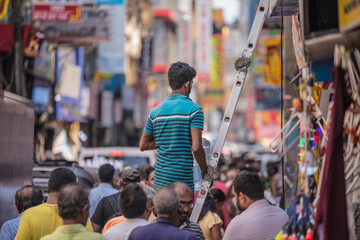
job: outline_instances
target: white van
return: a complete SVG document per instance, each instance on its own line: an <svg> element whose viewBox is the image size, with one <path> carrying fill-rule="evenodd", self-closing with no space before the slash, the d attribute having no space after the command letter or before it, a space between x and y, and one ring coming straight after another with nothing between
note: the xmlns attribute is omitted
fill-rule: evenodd
<svg viewBox="0 0 360 240"><path fill-rule="evenodd" d="M115 170L119 171L128 166L136 168L144 164L148 164L154 168L157 156L157 150L150 150L141 152L138 147L95 147L93 148L86 148L81 151L79 157L79 165L87 169L91 168L98 169L102 165L108 163L114 166Z"/></svg>

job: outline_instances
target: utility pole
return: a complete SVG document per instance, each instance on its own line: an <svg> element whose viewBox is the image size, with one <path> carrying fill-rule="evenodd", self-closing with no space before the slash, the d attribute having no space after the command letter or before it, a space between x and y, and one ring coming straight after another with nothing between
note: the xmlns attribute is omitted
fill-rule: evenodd
<svg viewBox="0 0 360 240"><path fill-rule="evenodd" d="M14 0L10 2L12 2L12 6L13 10L11 18L14 23L14 55L13 70L15 81L15 93L24 97L26 97L25 85L23 77L23 60L22 37L22 25L23 19L21 11L22 4L22 0Z"/></svg>

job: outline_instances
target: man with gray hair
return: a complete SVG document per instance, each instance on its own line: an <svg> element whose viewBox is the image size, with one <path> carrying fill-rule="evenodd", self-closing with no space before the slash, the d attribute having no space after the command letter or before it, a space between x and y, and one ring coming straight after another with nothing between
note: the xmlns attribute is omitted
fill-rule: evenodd
<svg viewBox="0 0 360 240"><path fill-rule="evenodd" d="M103 240L104 240L103 236L98 233L90 232L85 228L89 215L89 210L90 206L88 196L89 194L83 186L79 184L71 184L66 186L61 189L58 195L58 208L59 214L63 220L63 225L58 226L54 232L41 238L41 240L71 239Z"/></svg>
<svg viewBox="0 0 360 240"><path fill-rule="evenodd" d="M20 220L23 212L27 209L31 207L36 206L42 203L43 201L43 195L40 189L36 187L30 185L26 185L17 191L15 195L15 202L16 208L19 214L18 217L7 221L2 225L0 235L0 239L4 239L11 240L15 238L19 225Z"/></svg>
<svg viewBox="0 0 360 240"><path fill-rule="evenodd" d="M177 228L179 216L178 212L180 203L179 198L175 191L167 188L163 188L156 192L153 200L154 210L159 218L153 223L145 226L141 226L134 229L129 236L128 240L170 240L196 240L197 238L193 233Z"/></svg>

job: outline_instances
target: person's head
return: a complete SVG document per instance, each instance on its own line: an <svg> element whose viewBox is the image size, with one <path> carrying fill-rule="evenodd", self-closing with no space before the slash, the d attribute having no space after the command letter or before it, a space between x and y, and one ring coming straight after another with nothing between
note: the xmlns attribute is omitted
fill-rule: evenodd
<svg viewBox="0 0 360 240"><path fill-rule="evenodd" d="M20 213L31 207L36 206L42 203L43 201L43 194L41 190L37 187L31 186L32 185L27 185L16 191L15 197L15 204L18 211Z"/></svg>
<svg viewBox="0 0 360 240"><path fill-rule="evenodd" d="M144 218L147 219L149 218L153 210L153 200L155 192L155 190L151 187L144 184L140 184L143 190L146 195L147 199L146 207L145 211Z"/></svg>
<svg viewBox="0 0 360 240"><path fill-rule="evenodd" d="M213 196L215 203L215 211L217 212L221 212L221 209L224 204L226 200L226 197L223 191L217 188L214 188L210 190L210 194Z"/></svg>
<svg viewBox="0 0 360 240"><path fill-rule="evenodd" d="M138 170L130 168L126 168L121 174L121 179L120 188L123 189L129 184L132 183L140 183L141 177L140 179L140 174Z"/></svg>
<svg viewBox="0 0 360 240"><path fill-rule="evenodd" d="M149 169L149 172L148 172L146 184L151 187L154 188L154 176L155 172L154 168Z"/></svg>
<svg viewBox="0 0 360 240"><path fill-rule="evenodd" d="M254 202L261 199L264 199L264 183L260 178L257 173L255 173L247 171L242 171L237 174L237 175L234 181L234 192L236 203L239 209L243 211L244 210L245 210Z"/></svg>
<svg viewBox="0 0 360 240"><path fill-rule="evenodd" d="M186 219L189 215L192 209L194 204L193 199L193 193L189 185L183 182L178 181L169 185L168 188L169 188L175 191L179 197L180 203L179 207L180 213L179 222L180 226Z"/></svg>
<svg viewBox="0 0 360 240"><path fill-rule="evenodd" d="M73 224L79 223L80 224L86 225L87 220L89 216L89 206L90 208L88 197L88 191L80 184L71 184L63 187L60 191L58 197L58 208L59 214L64 221L64 225L66 222L70 222Z"/></svg>
<svg viewBox="0 0 360 240"><path fill-rule="evenodd" d="M143 189L139 184L135 183L129 183L123 190L120 196L119 203L119 208L120 210L126 218L137 218L142 217L145 211L147 202L147 198L145 193L144 193Z"/></svg>
<svg viewBox="0 0 360 240"><path fill-rule="evenodd" d="M114 167L110 164L104 164L100 166L98 173L100 182L108 183L112 183L113 179L113 176L115 171Z"/></svg>
<svg viewBox="0 0 360 240"><path fill-rule="evenodd" d="M55 192L59 192L62 187L67 185L70 184L76 183L76 177L75 175L70 169L61 167L62 168L57 168L53 170L50 174L50 176L48 182L48 189L49 193Z"/></svg>
<svg viewBox="0 0 360 240"><path fill-rule="evenodd" d="M148 170L152 168L149 164L143 164L138 168L139 174L140 172L141 181L147 181Z"/></svg>
<svg viewBox="0 0 360 240"><path fill-rule="evenodd" d="M164 189L157 190L154 197L153 201L154 207L155 212L158 217L166 218L173 222L176 225L178 225L178 210L180 202L179 203L179 198L175 191L171 189L166 188L162 188Z"/></svg>
<svg viewBox="0 0 360 240"><path fill-rule="evenodd" d="M194 68L183 62L176 62L171 65L169 69L168 74L169 84L172 90L180 90L182 87L186 96L189 96L192 86L192 82L195 76L196 76L196 72Z"/></svg>

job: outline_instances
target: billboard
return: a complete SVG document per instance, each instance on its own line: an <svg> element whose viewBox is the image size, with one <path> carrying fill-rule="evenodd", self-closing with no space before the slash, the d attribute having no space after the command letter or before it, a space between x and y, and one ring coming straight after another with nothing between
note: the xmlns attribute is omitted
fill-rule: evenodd
<svg viewBox="0 0 360 240"><path fill-rule="evenodd" d="M104 41L109 40L109 34L110 14L108 10L103 8L104 7L96 8L84 7L82 10L82 20L79 22L58 22L54 21L50 22L45 22L41 25L42 31L46 32L47 39L58 41L79 41L84 42L88 41L92 42L97 41Z"/></svg>
<svg viewBox="0 0 360 240"><path fill-rule="evenodd" d="M33 0L33 16L32 18L35 22L36 20L43 21L80 21L82 18L82 0Z"/></svg>

